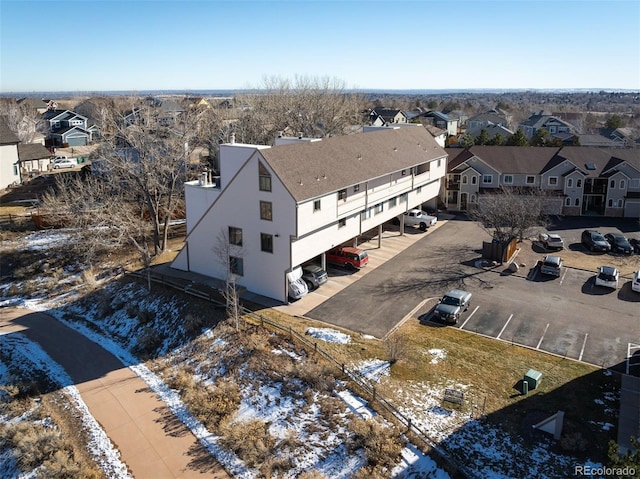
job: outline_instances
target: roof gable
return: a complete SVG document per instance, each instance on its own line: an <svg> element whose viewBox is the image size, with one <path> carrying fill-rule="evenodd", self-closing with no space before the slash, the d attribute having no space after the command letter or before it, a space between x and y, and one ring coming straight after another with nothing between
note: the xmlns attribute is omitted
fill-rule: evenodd
<svg viewBox="0 0 640 479"><path fill-rule="evenodd" d="M20 142L20 141L16 134L11 131L8 126L5 119L0 117L0 145L7 145L16 144Z"/></svg>

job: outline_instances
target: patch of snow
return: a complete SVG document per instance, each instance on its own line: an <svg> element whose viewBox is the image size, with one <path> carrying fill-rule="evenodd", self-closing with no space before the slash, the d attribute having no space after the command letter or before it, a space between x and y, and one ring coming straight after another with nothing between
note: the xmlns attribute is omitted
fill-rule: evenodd
<svg viewBox="0 0 640 479"><path fill-rule="evenodd" d="M378 382L382 379L382 377L390 375L390 362L377 359L373 359L371 360L363 361L354 366L359 374L365 377L371 381Z"/></svg>
<svg viewBox="0 0 640 479"><path fill-rule="evenodd" d="M311 327L306 330L306 334L326 342L342 344L350 343L351 339L349 335L339 332L339 331L328 328L315 328Z"/></svg>
<svg viewBox="0 0 640 479"><path fill-rule="evenodd" d="M614 426L613 424L607 422L603 422L589 421L589 423L600 427L602 431L607 431L611 430Z"/></svg>
<svg viewBox="0 0 640 479"><path fill-rule="evenodd" d="M26 236L23 241L25 242L24 248L28 250L37 251L42 251L51 249L53 247L59 247L68 244L70 236L71 235L63 230L40 230L42 231L37 231Z"/></svg>
<svg viewBox="0 0 640 479"><path fill-rule="evenodd" d="M447 352L445 350L439 349L432 349L428 350L428 352L432 357L430 363L432 364L436 364L445 359L446 357Z"/></svg>

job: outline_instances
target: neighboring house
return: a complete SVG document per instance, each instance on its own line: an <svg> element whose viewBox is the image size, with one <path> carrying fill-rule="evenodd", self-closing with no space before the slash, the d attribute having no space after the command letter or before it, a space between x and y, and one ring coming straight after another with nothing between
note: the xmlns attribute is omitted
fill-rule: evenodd
<svg viewBox="0 0 640 479"><path fill-rule="evenodd" d="M462 211L476 207L482 200L482 195L498 191L502 187L540 188L549 194L549 214L578 215L595 215L640 218L640 157L632 150L568 147L555 148L538 147L475 146L467 150L448 149L449 161L446 181L440 197L449 209Z"/></svg>
<svg viewBox="0 0 640 479"><path fill-rule="evenodd" d="M58 108L58 104L53 100L42 99L32 98L23 98L16 100L19 105L25 106L29 109L34 110L39 114L42 114L50 110L55 110Z"/></svg>
<svg viewBox="0 0 640 479"><path fill-rule="evenodd" d="M489 138L492 139L498 134L502 137L505 143L509 137L515 133L504 126L500 124L493 124L489 123L482 126L476 126L470 127L468 126L465 134L474 138L478 137L483 129L487 132Z"/></svg>
<svg viewBox="0 0 640 479"><path fill-rule="evenodd" d="M184 113L185 109L176 102L172 100L153 97L147 97L143 102L144 106L148 108L148 112L140 108L135 108L127 112L124 116L124 124L130 125L140 121L148 122L163 126L172 126L177 122L180 116Z"/></svg>
<svg viewBox="0 0 640 479"><path fill-rule="evenodd" d="M507 129L509 125L508 118L494 110L490 110L486 112L479 114L467 119L466 124L467 131L471 130L479 132L481 129L492 125L501 126Z"/></svg>
<svg viewBox="0 0 640 479"><path fill-rule="evenodd" d="M444 130L434 126L430 124L423 125L427 131L432 135L438 144L443 148L445 148L447 136L447 132Z"/></svg>
<svg viewBox="0 0 640 479"><path fill-rule="evenodd" d="M0 118L0 189L3 189L12 184L21 182L19 166L18 148L19 140L17 136L9 129L4 119Z"/></svg>
<svg viewBox="0 0 640 479"><path fill-rule="evenodd" d="M171 267L222 279L235 275L237 284L252 292L284 302L287 298L287 274L306 262L313 261L325 267L325 251L348 242L354 245L360 235L375 228L381 233L383 223L427 202L435 202L446 170L446 153L422 126L381 128L371 132L320 139L298 138L278 138L274 147L231 143L220 145L220 176L214 183L204 174L199 181L185 183L187 234L185 244Z"/></svg>
<svg viewBox="0 0 640 479"><path fill-rule="evenodd" d="M49 130L48 139L52 146L62 146L66 144L70 147L88 145L92 140L92 131L88 130L87 117L69 110L51 110L44 113L43 117L49 124Z"/></svg>
<svg viewBox="0 0 640 479"><path fill-rule="evenodd" d="M549 112L541 111L530 115L528 119L518 125L518 127L528 139L532 138L538 130L545 129L549 132L552 138L557 137L562 140L562 138L556 135L566 133L574 134L576 129L572 124L553 116Z"/></svg>
<svg viewBox="0 0 640 479"><path fill-rule="evenodd" d="M406 112L398 109L380 108L375 108L370 112L369 119L370 126L385 126L387 125L409 123L409 119ZM411 113L412 117L416 116Z"/></svg>
<svg viewBox="0 0 640 479"><path fill-rule="evenodd" d="M451 116L447 114L441 112L435 111L430 111L423 114L422 117L429 119L433 125L441 129L446 131L448 135L453 136L458 135L459 122L459 118L456 116Z"/></svg>
<svg viewBox="0 0 640 479"><path fill-rule="evenodd" d="M18 153L21 177L23 178L32 174L36 174L47 170L51 160L51 152L41 144L35 143L30 143L24 144L20 143L18 146Z"/></svg>

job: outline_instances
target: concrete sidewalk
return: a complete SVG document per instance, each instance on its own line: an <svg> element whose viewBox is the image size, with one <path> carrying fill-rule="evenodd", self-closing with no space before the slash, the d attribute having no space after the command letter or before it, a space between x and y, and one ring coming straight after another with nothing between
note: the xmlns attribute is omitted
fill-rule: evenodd
<svg viewBox="0 0 640 479"><path fill-rule="evenodd" d="M229 478L228 474L196 439L191 432L146 385L136 374L126 367L114 356L100 346L46 314L16 309L1 309L0 314L0 334L19 332L40 345L49 356L66 370L94 418L98 421L117 448L133 476L138 479L209 478Z"/></svg>

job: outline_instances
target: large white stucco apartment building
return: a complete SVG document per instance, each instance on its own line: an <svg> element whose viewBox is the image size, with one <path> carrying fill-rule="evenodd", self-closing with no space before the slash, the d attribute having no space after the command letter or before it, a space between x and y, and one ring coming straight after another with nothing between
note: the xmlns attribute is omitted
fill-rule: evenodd
<svg viewBox="0 0 640 479"><path fill-rule="evenodd" d="M316 260L324 266L325 251L348 242L355 242L358 236L411 209L431 201L435 204L447 166L447 154L430 133L419 126L371 128L367 132L323 139L279 138L274 146L228 143L220 146L220 179L213 183L206 178L185 184L187 235L185 245L172 264L173 268L194 272L225 280L229 267L236 276L236 283L252 292L281 301L287 302L287 273L309 260ZM226 244L222 249L230 258L220 258L221 240Z"/></svg>

